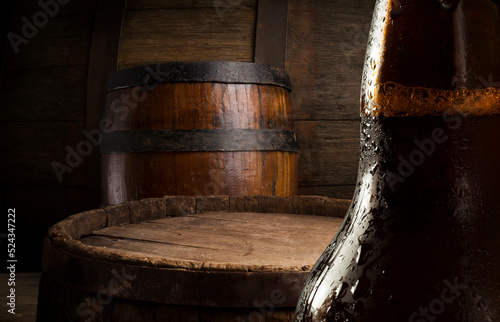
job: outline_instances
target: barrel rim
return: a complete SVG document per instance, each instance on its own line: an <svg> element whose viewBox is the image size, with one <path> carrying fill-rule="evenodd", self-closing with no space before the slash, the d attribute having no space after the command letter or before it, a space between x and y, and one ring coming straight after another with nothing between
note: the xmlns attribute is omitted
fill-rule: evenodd
<svg viewBox="0 0 500 322"><path fill-rule="evenodd" d="M81 237L91 234L95 231L107 227L132 224L148 220L218 211L219 212L252 212L274 214L284 213L291 214L323 216L343 218L350 204L350 200L330 198L319 196L295 196L291 197L269 196L244 196L240 197L218 196L166 196L162 198L149 198L82 212L68 217L52 226L47 233L48 240L54 245L63 249L70 250L82 256L97 259L110 259L126 264L137 264L159 268L179 268L178 261L151 256L147 259L136 255L128 255L120 259L119 251L84 244L80 241ZM273 267L269 265L233 265L230 271L247 272L259 272L271 270L292 271L303 271L305 267L285 266ZM206 263L191 261L191 265L182 269L201 271L229 271L226 264L221 265L215 264L207 267Z"/></svg>
<svg viewBox="0 0 500 322"><path fill-rule="evenodd" d="M253 307L256 300L261 301L266 300L276 290L281 290L284 284L290 292L284 302L275 306L280 307L294 306L311 267L288 267L268 265L244 265L228 269L225 265L210 267L201 262L190 267L180 266L174 262L168 263L156 257L145 258L139 255L84 244L80 238L102 228L174 216L212 212L263 212L271 214L287 213L305 215L327 216L340 218L344 216L350 204L350 200L313 196L280 197L274 196L244 196L240 197L218 196L169 196L161 198L151 198L84 212L71 216L53 226L48 232L45 241L41 276L82 291L95 294L103 291L104 283L114 281L117 275L127 276L122 285L128 285L112 295L123 299L176 305L238 307ZM214 288L219 288L218 292L213 292Z"/></svg>
<svg viewBox="0 0 500 322"><path fill-rule="evenodd" d="M108 75L107 92L125 88L140 86L146 89L151 89L158 84L173 83L183 83L187 82L204 83L208 82L232 84L254 84L279 86L291 91L291 84L290 79L285 70L272 66L264 64L250 62L230 61L189 61L185 62L169 62L145 65L116 71Z"/></svg>

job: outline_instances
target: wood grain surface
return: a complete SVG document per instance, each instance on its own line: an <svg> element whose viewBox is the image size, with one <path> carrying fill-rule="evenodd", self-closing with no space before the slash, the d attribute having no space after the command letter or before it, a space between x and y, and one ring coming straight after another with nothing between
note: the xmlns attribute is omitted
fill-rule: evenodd
<svg viewBox="0 0 500 322"><path fill-rule="evenodd" d="M182 265L182 261L210 262L210 265L222 265L229 267L240 265L258 265L311 267L332 239L332 233L339 229L342 219L338 218L280 214L242 213L223 213L219 212L184 216L186 217L167 218L125 226L107 228L97 231L81 240L84 244L128 251L139 256L162 256L177 261Z"/></svg>
<svg viewBox="0 0 500 322"><path fill-rule="evenodd" d="M301 150L299 184L299 194L320 194L349 198L353 195L359 157L359 96L364 56L374 2L366 0L303 1L289 0L286 68L292 83L292 105L300 141L305 143ZM184 60L213 60L222 59L252 61L254 46L248 37L254 37L256 18L256 1L175 1L160 3L149 0L134 0L128 2L120 51L119 69L142 64ZM205 17L211 21L207 30L200 30L188 22L197 20L203 25ZM186 35L171 24L183 20L190 33ZM214 36L217 29L223 29L225 34L219 41ZM241 40L230 39L238 33ZM317 144L312 143L319 138ZM241 28L247 28L244 33ZM201 15L202 10L207 13Z"/></svg>
<svg viewBox="0 0 500 322"><path fill-rule="evenodd" d="M261 303L267 303L266 319L270 321L292 321L296 302L309 271L338 228L349 205L349 201L313 196L279 197L269 196L240 197L218 196L170 197L141 200L73 215L51 228L46 238L38 310L38 321L69 320L83 321L89 317L87 298L103 299L103 294L111 294L112 298L93 313L99 321L123 319L125 314L135 320L160 321L228 321L259 318ZM60 310L53 310L55 303L62 306ZM248 209L239 212L234 209Z"/></svg>
<svg viewBox="0 0 500 322"><path fill-rule="evenodd" d="M121 154L117 153L106 153L102 155L102 204L108 205L121 203L130 200L169 195L267 195L288 196L297 194L298 174L298 153L284 151L224 151L194 152L197 142L192 141L193 152L163 152L159 151ZM289 91L283 87L254 84L192 83L161 83L154 90L147 92L143 100L130 108L125 108L122 97L131 97L133 89L128 88L111 91L108 95L105 116L112 120L111 131L164 130L202 130L268 129L293 130L293 122Z"/></svg>
<svg viewBox="0 0 500 322"><path fill-rule="evenodd" d="M215 1L205 0L196 2L172 1L157 3L150 1L133 1L129 3L125 14L118 63L118 69L122 69L152 63L159 63L169 61L215 60L231 60L252 62L254 57L256 9L256 0L237 1L232 4L228 1Z"/></svg>

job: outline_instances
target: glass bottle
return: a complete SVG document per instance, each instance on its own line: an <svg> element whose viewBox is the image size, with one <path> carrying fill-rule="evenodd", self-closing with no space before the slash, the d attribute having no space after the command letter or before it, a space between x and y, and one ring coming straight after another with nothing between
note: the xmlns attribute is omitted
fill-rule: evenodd
<svg viewBox="0 0 500 322"><path fill-rule="evenodd" d="M500 321L500 8L497 0L377 0L375 7L365 62L361 96L361 151L357 185L351 207L340 230L315 265L305 286L297 307L295 321L384 321L408 321L413 322L436 321L471 322Z"/></svg>

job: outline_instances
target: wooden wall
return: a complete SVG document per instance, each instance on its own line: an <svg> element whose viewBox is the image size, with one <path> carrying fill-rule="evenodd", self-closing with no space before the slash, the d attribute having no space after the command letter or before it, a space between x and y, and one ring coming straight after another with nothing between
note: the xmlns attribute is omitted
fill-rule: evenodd
<svg viewBox="0 0 500 322"><path fill-rule="evenodd" d="M295 124L301 146L299 185L299 194L311 194L342 198L351 198L356 180L359 152L359 95L362 73L362 68L374 1L370 0L356 0L310 1L289 0L289 22L288 26L286 68L291 77ZM180 1L129 0L124 19L119 55L118 69L153 63L184 60L224 60L253 61L255 45L256 0L220 1L207 0L201 1ZM214 4L221 5L215 9Z"/></svg>
<svg viewBox="0 0 500 322"><path fill-rule="evenodd" d="M25 44L20 44L16 54L8 39L4 57L0 89L0 148L2 155L0 162L0 175L3 212L12 207L16 207L16 253L23 259L18 261L18 269L30 270L39 266L43 235L50 225L73 213L94 207L87 181L87 160L83 159L81 164L70 174L64 175L64 181L60 184L51 166L52 161L64 162L67 153L65 146L75 147L82 138L81 130L86 127L86 98L89 51L97 0L74 1L60 7L59 15L50 19L44 27L39 29L38 33ZM34 14L40 11L37 1L20 0L10 30L22 37L23 16L31 22Z"/></svg>
<svg viewBox="0 0 500 322"><path fill-rule="evenodd" d="M86 209L96 208L99 204L95 177L100 174L95 152L70 173L65 173L63 183L59 182L51 165L54 160L64 164L68 146L74 148L84 138L81 130L95 128L103 109L103 71L97 80L101 51L110 50L100 45L109 43L96 27L98 6L115 0L71 0L26 44L21 44L17 55L6 40L0 83L0 147L2 154L0 161L0 183L2 206L16 207L20 222L19 239L27 253L36 254L24 264L27 270L38 267L42 236L49 226L67 216ZM289 0L286 67L292 81L295 124L301 146L300 162L299 193L321 195L340 198L351 198L357 175L359 140L359 94L364 54L374 0ZM108 67L121 69L148 63L187 60L223 60L254 61L257 0L128 0L123 19L121 40L114 66ZM20 35L23 15L30 18L40 9L36 0L19 0L20 4L10 30ZM101 44L95 39L101 35Z"/></svg>
<svg viewBox="0 0 500 322"><path fill-rule="evenodd" d="M289 23L286 67L292 81L295 124L301 146L299 169L299 193L341 198L351 198L356 180L359 157L359 106L362 69L373 7L376 1L368 0L351 0L311 1L289 0Z"/></svg>

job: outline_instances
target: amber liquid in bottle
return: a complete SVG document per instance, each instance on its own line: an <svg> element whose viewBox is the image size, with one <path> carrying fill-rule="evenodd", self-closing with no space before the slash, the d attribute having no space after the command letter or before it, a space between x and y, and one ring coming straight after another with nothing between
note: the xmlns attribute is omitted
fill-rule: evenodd
<svg viewBox="0 0 500 322"><path fill-rule="evenodd" d="M313 269L297 306L295 321L416 321L442 321L465 322L500 321L500 14L498 2L490 0L464 0L456 1L434 0L379 0L376 4L366 57L361 100L361 151L358 181L351 207L341 228Z"/></svg>

